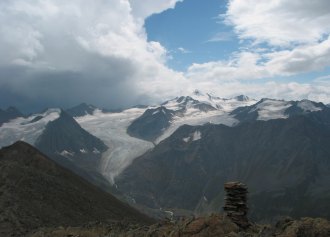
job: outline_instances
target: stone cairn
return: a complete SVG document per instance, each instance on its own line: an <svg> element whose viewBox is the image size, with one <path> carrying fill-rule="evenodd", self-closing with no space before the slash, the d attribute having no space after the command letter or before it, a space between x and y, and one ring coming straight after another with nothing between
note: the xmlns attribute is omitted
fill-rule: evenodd
<svg viewBox="0 0 330 237"><path fill-rule="evenodd" d="M227 182L229 183L225 183L224 188L226 192L224 211L227 216L236 224L241 228L244 229L249 228L250 224L247 217L247 213L248 209L247 204L247 193L248 193L246 185L242 183L238 182Z"/></svg>

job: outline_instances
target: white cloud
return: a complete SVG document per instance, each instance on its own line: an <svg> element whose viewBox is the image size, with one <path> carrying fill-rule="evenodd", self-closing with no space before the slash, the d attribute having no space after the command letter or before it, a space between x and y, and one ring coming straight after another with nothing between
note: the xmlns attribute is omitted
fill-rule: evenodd
<svg viewBox="0 0 330 237"><path fill-rule="evenodd" d="M320 43L317 43L309 45L298 46L291 50L286 50L271 52L258 52L248 52L246 51L234 54L234 56L231 60L225 61L221 61L209 62L201 64L194 64L189 67L186 74L188 78L199 80L211 80L220 81L236 79L244 80L249 79L260 79L269 77L284 76L290 76L302 73L321 70L330 65L330 38Z"/></svg>
<svg viewBox="0 0 330 237"><path fill-rule="evenodd" d="M174 8L176 3L184 0L144 0L142 3L141 0L129 0L130 3L132 7L132 13L134 17L144 19L153 14L158 13L159 13L170 8Z"/></svg>
<svg viewBox="0 0 330 237"><path fill-rule="evenodd" d="M315 43L307 45L298 46L291 50L286 50L265 54L268 59L266 66L270 72L274 75L293 75L301 73L321 70L330 65L330 36L329 38L319 43Z"/></svg>
<svg viewBox="0 0 330 237"><path fill-rule="evenodd" d="M330 33L330 5L328 0L292 0L288 1L284 0L271 0L267 1L245 0L230 0L228 4L228 9L225 18L227 23L233 25L236 32L241 39L251 39L260 42L265 42L271 45L282 46L286 46L293 45L297 43L313 43L317 42Z"/></svg>
<svg viewBox="0 0 330 237"><path fill-rule="evenodd" d="M206 41L209 42L219 42L228 41L232 40L233 36L234 36L232 32L219 32L216 34L208 40Z"/></svg>
<svg viewBox="0 0 330 237"><path fill-rule="evenodd" d="M182 47L179 47L177 50L181 53L185 54L190 53L191 53L191 51Z"/></svg>
<svg viewBox="0 0 330 237"><path fill-rule="evenodd" d="M215 81L219 82L231 80L242 80L263 78L269 76L269 73L265 67L259 64L259 60L261 60L260 54L249 52L241 52L233 56L232 60L225 61L221 61L209 62L201 64L194 64L189 67L186 74L187 78L196 81Z"/></svg>
<svg viewBox="0 0 330 237"><path fill-rule="evenodd" d="M65 106L69 104L79 103L83 100L105 106L113 105L124 106L133 103L147 103L152 96L149 89L158 96L166 96L169 92L161 85L172 84L180 78L184 81L181 74L168 68L165 63L167 59L167 50L158 42L148 42L146 33L143 25L144 18L175 6L177 0L153 1L117 0L97 0L93 1L75 0L12 0L0 2L0 76L0 83L1 89L25 98L24 102L39 103L38 99L42 97L45 102L49 102L49 106ZM91 93L91 88L99 93ZM51 83L53 88L48 87Z"/></svg>

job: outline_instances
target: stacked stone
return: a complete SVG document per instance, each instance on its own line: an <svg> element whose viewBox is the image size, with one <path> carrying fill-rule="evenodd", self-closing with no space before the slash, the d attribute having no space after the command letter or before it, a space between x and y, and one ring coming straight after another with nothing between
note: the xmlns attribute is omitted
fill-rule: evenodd
<svg viewBox="0 0 330 237"><path fill-rule="evenodd" d="M248 193L246 185L242 183L238 182L229 182L224 184L224 186L226 193L224 210L227 216L236 224L240 227L244 229L245 229L250 226L247 216L248 207L247 206L247 193Z"/></svg>

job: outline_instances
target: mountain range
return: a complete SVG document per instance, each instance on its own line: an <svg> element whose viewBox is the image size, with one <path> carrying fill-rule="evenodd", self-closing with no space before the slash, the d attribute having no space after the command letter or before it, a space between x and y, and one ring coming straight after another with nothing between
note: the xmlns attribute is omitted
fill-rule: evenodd
<svg viewBox="0 0 330 237"><path fill-rule="evenodd" d="M0 126L0 146L10 145L17 140L23 140L35 146L58 163L72 170L79 175L124 199L143 210L151 211L172 212L176 215L195 214L202 214L221 211L224 193L222 185L226 181L237 180L247 183L250 188L250 199L251 217L256 220L266 220L282 215L291 215L297 217L305 215L329 217L330 209L329 205L330 195L329 183L330 153L328 146L330 135L330 124L329 107L309 100L288 101L265 98L258 101L243 95L227 99L196 91L191 94L177 97L154 106L136 106L125 110L111 111L83 103L66 111L59 109L49 109L41 113L23 117L19 115L8 120Z"/></svg>

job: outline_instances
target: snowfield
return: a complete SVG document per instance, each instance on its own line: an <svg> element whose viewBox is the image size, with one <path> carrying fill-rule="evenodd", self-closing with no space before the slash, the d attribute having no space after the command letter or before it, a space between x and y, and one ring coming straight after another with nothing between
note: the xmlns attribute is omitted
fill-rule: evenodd
<svg viewBox="0 0 330 237"><path fill-rule="evenodd" d="M24 141L32 145L34 145L37 139L43 132L48 122L56 120L60 116L61 110L59 109L49 109L43 113L37 114L32 115L26 118L20 117L12 120L7 123L4 123L0 128L0 147L8 146L14 143L19 140Z"/></svg>
<svg viewBox="0 0 330 237"><path fill-rule="evenodd" d="M285 110L289 108L293 104L290 102L274 100L265 100L264 102L259 104L256 108L255 110L251 110L250 112L254 112L252 111L258 110L258 120L262 120L266 121L272 119L279 119L288 118L287 114L286 116L285 114Z"/></svg>

